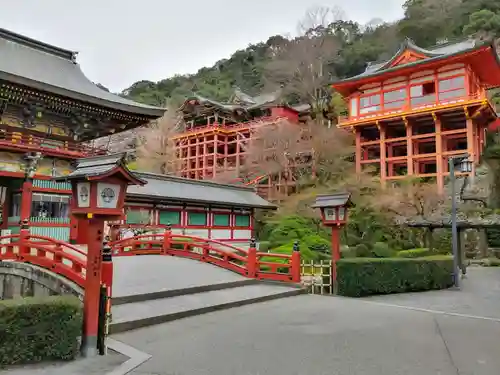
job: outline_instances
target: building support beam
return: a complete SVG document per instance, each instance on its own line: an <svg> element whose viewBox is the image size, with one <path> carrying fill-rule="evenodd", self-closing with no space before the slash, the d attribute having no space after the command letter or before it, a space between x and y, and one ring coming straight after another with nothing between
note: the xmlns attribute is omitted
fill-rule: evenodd
<svg viewBox="0 0 500 375"><path fill-rule="evenodd" d="M380 139L380 175L382 186L382 187L386 187L387 175L386 151L386 131L385 126L380 124L381 123L377 122L377 128L379 129Z"/></svg>
<svg viewBox="0 0 500 375"><path fill-rule="evenodd" d="M412 125L411 125L406 117L403 117L404 123L405 123L406 133L407 155L406 162L407 160L407 175L411 177L414 173L413 151L412 131Z"/></svg>
<svg viewBox="0 0 500 375"><path fill-rule="evenodd" d="M436 163L437 183L438 193L441 194L444 192L444 172L443 157L442 134L442 126L441 119L434 113L432 113L433 118L435 125L435 137L436 159Z"/></svg>
<svg viewBox="0 0 500 375"><path fill-rule="evenodd" d="M467 153L469 154L469 158L473 161L472 166L472 170L471 175L475 177L476 159L476 152L474 136L474 123L472 119L468 116L466 121L467 121L466 125L467 133Z"/></svg>
<svg viewBox="0 0 500 375"><path fill-rule="evenodd" d="M361 165L363 151L361 147L361 133L359 129L354 129L353 131L355 134L355 143L356 151L355 149L356 165L356 172L358 175L361 174L362 170L362 163Z"/></svg>

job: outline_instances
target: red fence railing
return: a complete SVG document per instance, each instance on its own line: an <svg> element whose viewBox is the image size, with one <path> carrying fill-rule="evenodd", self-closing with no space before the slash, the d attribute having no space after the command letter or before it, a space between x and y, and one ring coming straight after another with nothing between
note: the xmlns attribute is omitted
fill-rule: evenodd
<svg viewBox="0 0 500 375"><path fill-rule="evenodd" d="M193 259L208 263L213 264L251 278L267 280L294 282L300 282L300 255L298 250L291 255L285 254L259 253L253 245L247 250L236 247L220 241L172 233L168 230L161 234L146 234L120 240L110 243L114 256L127 256L151 254L170 255Z"/></svg>
<svg viewBox="0 0 500 375"><path fill-rule="evenodd" d="M36 235L27 235L15 234L15 235L0 236L0 260L11 260L30 263L52 271L83 287L86 273L86 252L76 247L61 241L55 240L49 237Z"/></svg>
<svg viewBox="0 0 500 375"><path fill-rule="evenodd" d="M92 147L88 145L71 141L62 141L51 139L47 137L40 137L33 135L20 132L11 131L4 129L0 129L0 145L12 145L21 146L35 150L55 151L61 153L78 156L86 156L103 155L107 153L107 150L103 148Z"/></svg>
<svg viewBox="0 0 500 375"><path fill-rule="evenodd" d="M236 247L219 241L177 234L166 231L161 234L146 234L120 240L110 243L114 256L129 256L153 254L176 256L193 259L215 265L232 271L247 277L257 279L300 283L300 252L294 251L292 255L257 252L254 245L247 250ZM86 272L87 252L72 245L44 236L25 234L0 236L0 260L11 260L30 263L44 268L63 276L79 286L84 287Z"/></svg>

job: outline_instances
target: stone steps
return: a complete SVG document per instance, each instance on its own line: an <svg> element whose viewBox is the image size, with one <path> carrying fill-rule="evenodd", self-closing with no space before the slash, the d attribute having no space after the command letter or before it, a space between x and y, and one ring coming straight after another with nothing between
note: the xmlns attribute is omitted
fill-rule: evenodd
<svg viewBox="0 0 500 375"><path fill-rule="evenodd" d="M162 292L163 294L136 295L114 299L118 302L112 306L112 322L110 326L110 333L113 334L167 322L192 316L199 315L240 306L293 296L304 293L304 290L297 286L286 284L271 283L253 280L245 280L243 281L209 285L202 287L198 287Z"/></svg>

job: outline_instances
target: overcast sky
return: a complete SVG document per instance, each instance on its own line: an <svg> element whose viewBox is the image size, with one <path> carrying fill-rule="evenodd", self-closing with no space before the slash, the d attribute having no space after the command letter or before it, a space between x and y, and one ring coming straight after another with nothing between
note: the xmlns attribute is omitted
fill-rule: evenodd
<svg viewBox="0 0 500 375"><path fill-rule="evenodd" d="M377 17L391 22L401 17L403 13L401 6L404 0L168 0L87 0L83 1L55 0L0 0L0 26L42 41L79 52L78 61L86 74L92 81L100 83L116 92L121 91L137 81L143 79L157 81L175 74L195 73L200 67L213 65L217 60L229 57L235 50L245 48L248 44L266 40L270 35L295 33L297 23L311 6L340 6L349 18L364 24Z"/></svg>

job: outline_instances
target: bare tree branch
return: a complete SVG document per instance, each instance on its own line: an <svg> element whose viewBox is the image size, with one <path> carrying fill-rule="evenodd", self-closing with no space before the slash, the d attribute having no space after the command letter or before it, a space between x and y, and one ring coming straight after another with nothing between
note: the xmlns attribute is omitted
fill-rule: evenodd
<svg viewBox="0 0 500 375"><path fill-rule="evenodd" d="M175 173L179 171L181 167L174 140L171 138L176 134L184 129L184 124L181 117L178 116L175 111L167 111L163 117L150 123L148 127L143 129L137 136L138 145L137 148L137 167L141 170L164 174Z"/></svg>

